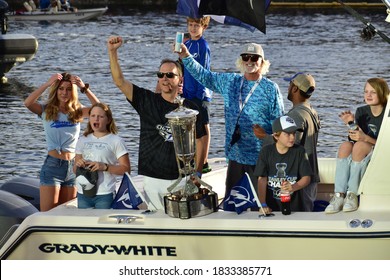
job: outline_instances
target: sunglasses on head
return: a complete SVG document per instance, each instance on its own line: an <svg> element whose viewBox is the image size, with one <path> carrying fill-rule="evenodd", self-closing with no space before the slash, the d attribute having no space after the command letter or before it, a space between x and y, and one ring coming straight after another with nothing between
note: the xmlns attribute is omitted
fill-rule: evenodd
<svg viewBox="0 0 390 280"><path fill-rule="evenodd" d="M179 75L172 72L166 72L168 73L161 72L157 72L157 77L160 78L164 78L165 75L167 78L171 78L169 79L176 77L174 76L178 76Z"/></svg>
<svg viewBox="0 0 390 280"><path fill-rule="evenodd" d="M62 76L62 81L70 81L71 79L71 74L65 72L61 74Z"/></svg>
<svg viewBox="0 0 390 280"><path fill-rule="evenodd" d="M244 62L247 62L250 58L251 62L257 62L261 56L257 55L252 55L242 54L241 57Z"/></svg>

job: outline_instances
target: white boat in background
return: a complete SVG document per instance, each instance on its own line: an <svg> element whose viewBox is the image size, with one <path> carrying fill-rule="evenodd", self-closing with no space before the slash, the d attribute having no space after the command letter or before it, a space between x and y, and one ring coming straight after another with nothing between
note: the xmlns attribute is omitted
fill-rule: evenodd
<svg viewBox="0 0 390 280"><path fill-rule="evenodd" d="M67 11L63 10L59 11L49 10L22 11L10 12L6 14L9 21L73 21L88 20L96 18L104 14L108 10L108 6L103 8L85 9L77 9L77 11Z"/></svg>
<svg viewBox="0 0 390 280"><path fill-rule="evenodd" d="M163 260L264 260L390 260L390 183L387 175L390 150L388 143L390 136L390 101L387 106L378 140L370 163L360 185L360 205L357 211L328 214L321 212L294 212L290 215L284 215L280 212L274 212L275 216L267 217L261 216L259 212L246 211L239 215L235 212L217 211L205 216L187 219L172 218L163 211L77 209L75 200L55 208L47 212L37 212L30 215L19 225L12 227L0 242L0 259L28 260L65 259L83 259L95 260L104 259ZM329 200L333 192L334 176L337 161L333 158L319 158L320 180L318 192L318 200ZM223 195L226 172L226 164L224 159L214 159L211 163L213 171L204 175L203 180L211 185L221 199ZM134 176L133 181L139 186L142 176Z"/></svg>
<svg viewBox="0 0 390 280"><path fill-rule="evenodd" d="M32 59L37 51L38 47L38 40L34 36L27 34L0 34L0 83L2 84L7 82L7 78L5 76L12 68L27 61Z"/></svg>
<svg viewBox="0 0 390 280"><path fill-rule="evenodd" d="M8 9L8 3L0 0L0 27L1 31L0 38L0 84L3 84L7 82L7 78L5 76L13 67L17 65L25 62L32 59L37 51L38 47L38 40L34 36L27 34L7 34L8 30L8 23L7 18L5 14Z"/></svg>

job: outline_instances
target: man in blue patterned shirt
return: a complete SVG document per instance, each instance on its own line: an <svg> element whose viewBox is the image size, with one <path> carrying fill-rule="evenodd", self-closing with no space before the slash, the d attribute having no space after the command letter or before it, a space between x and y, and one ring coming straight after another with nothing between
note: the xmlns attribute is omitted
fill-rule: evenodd
<svg viewBox="0 0 390 280"><path fill-rule="evenodd" d="M272 121L283 115L284 111L283 97L277 84L264 76L268 71L270 62L264 58L264 52L260 44L249 43L245 45L235 64L241 73L219 73L208 70L201 66L190 54L184 44L182 44L182 49L179 55L183 63L186 70L197 80L207 88L222 95L224 99L225 123L226 134L225 143L225 152L226 156L229 161L226 182L226 193L230 193L231 188L236 184L246 171L251 178L253 185L257 186L257 178L253 174L260 150L263 144L263 139L260 139L259 134L255 135L255 129L262 132L264 138L267 134L272 134Z"/></svg>

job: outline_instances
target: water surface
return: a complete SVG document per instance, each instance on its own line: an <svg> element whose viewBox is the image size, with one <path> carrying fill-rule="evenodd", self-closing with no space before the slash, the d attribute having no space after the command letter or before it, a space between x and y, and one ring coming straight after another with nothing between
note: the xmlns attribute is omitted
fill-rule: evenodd
<svg viewBox="0 0 390 280"><path fill-rule="evenodd" d="M39 41L38 51L34 59L14 68L7 75L10 84L0 87L0 184L15 176L37 176L46 153L42 125L38 118L24 107L23 100L37 87L49 79L53 73L67 71L80 76L84 81L89 83L102 102L108 103L113 110L120 136L124 138L130 151L133 174L137 171L139 126L138 116L112 82L105 42L110 34L122 35L126 41L119 52L122 67L125 77L140 86L153 89L157 81L155 73L162 58L178 58L171 52L170 45L177 31L186 31L185 18L174 13L140 12L130 10L120 13L108 13L96 20L84 22L58 23L10 23L9 33L25 33L34 35ZM204 35L211 48L212 69L216 71L235 71L235 61L244 43L253 42L262 44L266 58L272 63L268 77L278 83L285 98L285 105L287 110L292 106L286 99L288 83L282 79L299 71L309 72L316 78L317 88L311 99L312 104L319 112L322 122L318 151L320 157L334 157L339 143L345 139L346 129L337 116L340 111L349 109L354 111L357 106L363 105L363 86L367 78L379 76L390 82L390 45L376 35L372 41L361 41L359 33L363 25L347 13L304 13L271 13L267 17L267 35L256 31L252 33L243 28L227 26L212 22ZM211 138L210 157L224 157L224 116L221 96L215 93L211 108ZM384 10L365 15L379 29L390 34L390 24L386 23ZM81 95L81 103L88 104L85 96Z"/></svg>

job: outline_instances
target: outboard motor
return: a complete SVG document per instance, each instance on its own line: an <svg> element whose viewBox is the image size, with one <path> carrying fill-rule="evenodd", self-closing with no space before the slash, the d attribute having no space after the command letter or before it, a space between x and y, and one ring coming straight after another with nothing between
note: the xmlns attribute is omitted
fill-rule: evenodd
<svg viewBox="0 0 390 280"><path fill-rule="evenodd" d="M0 186L0 190L6 191L14 194L25 200L30 203L38 210L40 210L40 182L39 178L31 177L16 177L6 182Z"/></svg>
<svg viewBox="0 0 390 280"><path fill-rule="evenodd" d="M1 34L6 34L6 33L8 29L8 19L6 15L6 13L8 10L8 3L4 1L0 0L0 18L1 30Z"/></svg>
<svg viewBox="0 0 390 280"><path fill-rule="evenodd" d="M0 241L0 248L3 242L3 239L7 233L10 234L14 226L20 224L26 217L35 213L39 212L31 203L20 197L12 193L6 191L0 190Z"/></svg>

